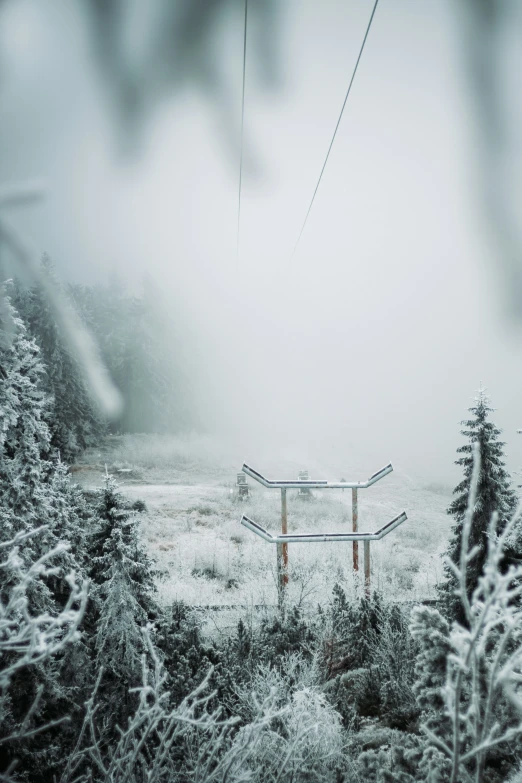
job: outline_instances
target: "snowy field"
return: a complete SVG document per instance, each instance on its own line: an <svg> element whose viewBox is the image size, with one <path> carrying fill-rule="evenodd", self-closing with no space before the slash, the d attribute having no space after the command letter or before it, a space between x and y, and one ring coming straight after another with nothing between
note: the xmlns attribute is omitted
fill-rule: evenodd
<svg viewBox="0 0 522 783"><path fill-rule="evenodd" d="M280 491L266 489L249 479L250 500L238 501L231 488L246 456L235 453L234 449L202 437L171 438L135 435L109 438L103 448L89 451L73 469L74 478L86 487L99 486L106 466L119 482L121 491L133 500L142 499L148 508L140 517L144 543L165 575L157 585L162 602L167 604L179 599L199 607L233 606L248 611L260 605L276 605L275 546L263 541L239 524L243 512L273 532L280 529ZM371 544L372 583L388 600L410 601L434 597L434 587L441 574L440 553L445 547L452 522L445 512L450 500L450 487L422 485L397 469L373 487L359 491L359 527L361 531L376 530L405 509L409 520L382 540ZM350 594L361 588L352 571L352 546L350 542L289 544L289 599L305 608L326 602L336 581ZM314 499L308 503L298 499L297 490L288 492L288 532L339 532L351 529L351 492L338 490L314 491ZM273 461L262 455L250 464L269 478L297 479L299 469L309 469L311 478L334 480L363 480L385 464L343 459L341 467L333 460L321 465L292 455Z"/></svg>

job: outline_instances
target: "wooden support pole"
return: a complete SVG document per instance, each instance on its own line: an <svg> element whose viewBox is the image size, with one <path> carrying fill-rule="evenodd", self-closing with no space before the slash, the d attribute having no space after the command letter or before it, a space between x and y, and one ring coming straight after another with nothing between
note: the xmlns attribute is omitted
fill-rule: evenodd
<svg viewBox="0 0 522 783"><path fill-rule="evenodd" d="M368 599L371 595L370 574L370 541L364 541L364 572L365 594Z"/></svg>
<svg viewBox="0 0 522 783"><path fill-rule="evenodd" d="M357 488L352 488L352 529L354 533L358 531L358 501ZM357 572L359 568L358 559L358 541L353 541L353 570Z"/></svg>
<svg viewBox="0 0 522 783"><path fill-rule="evenodd" d="M284 608L283 607L284 601L284 583L283 578L284 574L283 565L282 544L278 543L276 545L276 576L277 582L278 604L280 609Z"/></svg>
<svg viewBox="0 0 522 783"><path fill-rule="evenodd" d="M286 488L281 488L281 514L282 534L287 534L288 531L287 526L287 501ZM282 583L283 589L288 583L288 544L283 542L281 555L282 559Z"/></svg>
<svg viewBox="0 0 522 783"><path fill-rule="evenodd" d="M284 599L286 586L288 583L288 543L279 543L276 545L277 557L277 579L278 601L281 611L284 606ZM282 534L287 534L287 503L286 488L281 488L281 524Z"/></svg>

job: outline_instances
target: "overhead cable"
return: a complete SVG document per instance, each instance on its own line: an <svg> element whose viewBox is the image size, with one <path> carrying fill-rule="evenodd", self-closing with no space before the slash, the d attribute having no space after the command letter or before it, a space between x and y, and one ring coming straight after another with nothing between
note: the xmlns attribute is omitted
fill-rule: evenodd
<svg viewBox="0 0 522 783"><path fill-rule="evenodd" d="M341 109L328 149L322 168L316 185L302 226L298 237L292 252L291 259L294 256L305 228L309 216L320 184L332 149L333 145L353 83L370 30L379 0L375 0L373 8L360 49Z"/></svg>

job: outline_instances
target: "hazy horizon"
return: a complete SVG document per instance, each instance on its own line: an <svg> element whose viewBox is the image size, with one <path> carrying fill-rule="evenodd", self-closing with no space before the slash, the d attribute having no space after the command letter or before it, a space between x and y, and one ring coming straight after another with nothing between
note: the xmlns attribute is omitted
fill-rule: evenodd
<svg viewBox="0 0 522 783"><path fill-rule="evenodd" d="M496 408L495 421L503 429L509 469L522 465L522 417L521 328L506 316L502 287L494 272L494 251L478 205L473 103L464 69L458 20L452 2L401 0L380 3L320 190L294 258L290 258L336 121L373 2L286 2L274 22L274 85L267 84L254 53L255 26L248 43L245 119L246 147L239 252L236 258L239 112L241 92L242 10L229 5L221 20L213 61L227 88L210 93L189 80L154 104L146 116L139 155L125 159L111 121L110 103L90 59L89 38L80 6L60 0L5 2L0 13L0 47L2 54L0 156L2 184L41 177L49 184L45 202L8 213L39 253L49 252L65 279L95 282L116 273L133 288L145 274L156 282L177 327L176 343L187 355L203 427L244 444L245 457L260 444L314 445L320 460L331 451L376 456L375 470L389 460L414 476L453 484L459 472L452 464L462 440L458 429L481 381L487 387ZM521 28L513 25L505 51L513 51ZM513 142L512 168L520 167L520 153ZM520 119L515 106L512 113L515 136ZM506 89L514 104L515 83Z"/></svg>

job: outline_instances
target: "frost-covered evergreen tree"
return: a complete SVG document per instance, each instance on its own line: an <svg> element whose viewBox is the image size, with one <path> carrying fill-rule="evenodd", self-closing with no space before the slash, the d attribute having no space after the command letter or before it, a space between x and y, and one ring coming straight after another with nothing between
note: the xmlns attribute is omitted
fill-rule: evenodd
<svg viewBox="0 0 522 783"><path fill-rule="evenodd" d="M33 339L29 338L24 324L6 297L11 325L10 338L0 343L0 494L1 541L16 534L29 532L42 525L47 525L47 531L24 547L28 554L31 547L38 546L43 552L63 540L75 544L75 551L82 552L79 538L83 535L81 517L88 513L82 493L70 483L65 465L53 458L50 431L47 421L54 401L41 387L44 370L38 347ZM73 557L69 565L77 571L79 562Z"/></svg>
<svg viewBox="0 0 522 783"><path fill-rule="evenodd" d="M53 539L67 543L70 548L69 553L61 557L62 566L74 569L81 581L86 577L89 563L86 545L88 530L92 528L95 512L93 507L87 501L84 493L78 485L71 482L68 466L59 459L54 461L47 482L46 489L48 497L46 512L46 521ZM62 580L52 579L54 596L61 601L65 599L69 588ZM68 563L64 563L64 557L68 558Z"/></svg>
<svg viewBox="0 0 522 783"><path fill-rule="evenodd" d="M470 419L463 421L462 434L468 441L456 451L463 455L454 463L463 467L464 477L454 490L455 499L447 510L454 519L453 536L449 543L446 554L454 564L458 564L460 559L462 528L468 502L473 466L473 444L478 443L480 451L481 469L478 483L473 522L470 535L470 545L477 548L477 553L468 567L467 576L467 587L469 597L473 593L482 572L487 553L487 533L492 513L497 512L499 516L499 530L502 530L506 522L512 514L516 505L516 496L510 485L510 479L504 463L503 443L499 439L501 432L490 420L492 410L489 397L484 389L480 388L473 405L469 410L472 415ZM463 622L461 604L455 595L456 579L447 562L444 567L445 580L439 585L439 593L448 617Z"/></svg>
<svg viewBox="0 0 522 783"><path fill-rule="evenodd" d="M474 465L470 481L467 507L462 525L460 559L454 568L457 596L462 606L463 622L454 621L450 624L435 607L414 606L409 630L418 645L415 692L421 711L422 747L417 748L417 775L410 777L389 776L383 779L401 781L447 781L453 783L470 780L480 783L502 783L520 778L509 776L520 766L522 725L520 721L522 702L520 698L521 627L522 613L519 599L522 565L504 567L506 544L519 523L516 514L501 522L494 512L489 522L487 549L483 570L470 597L468 575L476 557L471 539L474 513L482 514L482 507L477 502L483 475L480 463L480 442L476 441L472 453Z"/></svg>
<svg viewBox="0 0 522 783"><path fill-rule="evenodd" d="M87 447L96 444L105 431L106 426L92 402L84 383L80 367L68 350L47 295L42 285L38 284L27 291L18 283L15 288L14 301L24 320L31 335L36 341L40 349L45 369L43 380L45 389L54 399L53 411L49 419L52 446L60 451L62 459L69 461ZM61 288L51 259L45 255L42 262L42 273L52 287Z"/></svg>
<svg viewBox="0 0 522 783"><path fill-rule="evenodd" d="M193 609L181 602L177 602L171 607L165 609L157 624L156 644L162 655L167 674L167 683L173 704L179 704L200 683L211 667L219 665L219 654L213 646L205 642L201 629L201 620ZM221 681L221 671L212 678L212 686L219 688Z"/></svg>
<svg viewBox="0 0 522 783"><path fill-rule="evenodd" d="M33 686L37 684L41 688L45 681L52 684L55 696L60 675L65 685L72 682L71 677L65 677L56 662L68 659L66 647L77 645L79 629L87 601L86 585L80 589L72 573L69 578L69 594L61 611L54 615L48 611L41 614L35 611L33 596L39 593L38 582L46 579L49 572L56 574L54 559L59 552L59 548L46 553L36 561L23 564L15 540L2 541L0 560L0 583L10 582L11 586L0 602L0 759L1 779L7 783L14 779L6 771L14 762L18 762L16 780L46 781L52 778L53 755L61 761L67 730L63 724L53 726L53 718L60 721L68 711L66 703L58 706L56 699L49 705L48 692L37 693ZM55 705L62 711L52 715ZM84 661L76 660L82 670ZM34 534L34 538L42 534L42 529ZM57 746L59 753L53 753ZM35 697L31 704L31 694Z"/></svg>
<svg viewBox="0 0 522 783"><path fill-rule="evenodd" d="M93 641L96 668L104 668L103 689L107 706L115 722L122 726L134 705L128 690L139 685L142 674L141 657L146 651L142 630L160 614L153 598L155 590L153 563L143 550L139 541L137 519L117 490L116 482L108 474L97 511L97 525L91 541L90 550L92 593L98 612Z"/></svg>
<svg viewBox="0 0 522 783"><path fill-rule="evenodd" d="M26 612L31 616L56 616L66 604L70 591L67 575L74 572L81 583L83 575L81 557L75 556L82 551L79 511L82 501L78 490L70 486L64 467L51 458L50 432L46 420L53 401L41 388L43 369L37 345L27 334L24 324L6 297L5 306L9 319L9 329L0 345L0 545L19 534L30 536L19 542L15 563L0 570L0 598L3 607L8 605L10 596L16 588L18 570L26 568L50 549L56 551L54 562L56 569L46 569L40 578L28 583ZM19 731L26 725L26 716L39 691L41 696L34 717L38 722L48 723L68 713L81 686L76 679L77 674L85 674L87 667L86 651L78 643L68 647L44 663L38 663L27 671L15 671L10 684L10 714L6 726L10 734ZM36 735L26 746L22 754L35 770L34 779L49 780L61 754L57 741L58 729L44 736ZM75 543L74 549L63 548L63 542ZM19 611L20 624L24 623L24 611ZM8 633L13 634L18 630L14 623ZM29 535L41 527L40 535ZM60 729L62 740L66 734Z"/></svg>
<svg viewBox="0 0 522 783"><path fill-rule="evenodd" d="M49 472L50 434L46 419L51 403L50 398L42 391L41 381L44 370L36 343L28 337L25 327L6 296L5 305L10 321L8 337L0 343L0 510L3 540L21 531L27 532L42 524L41 508L45 503L44 483Z"/></svg>

